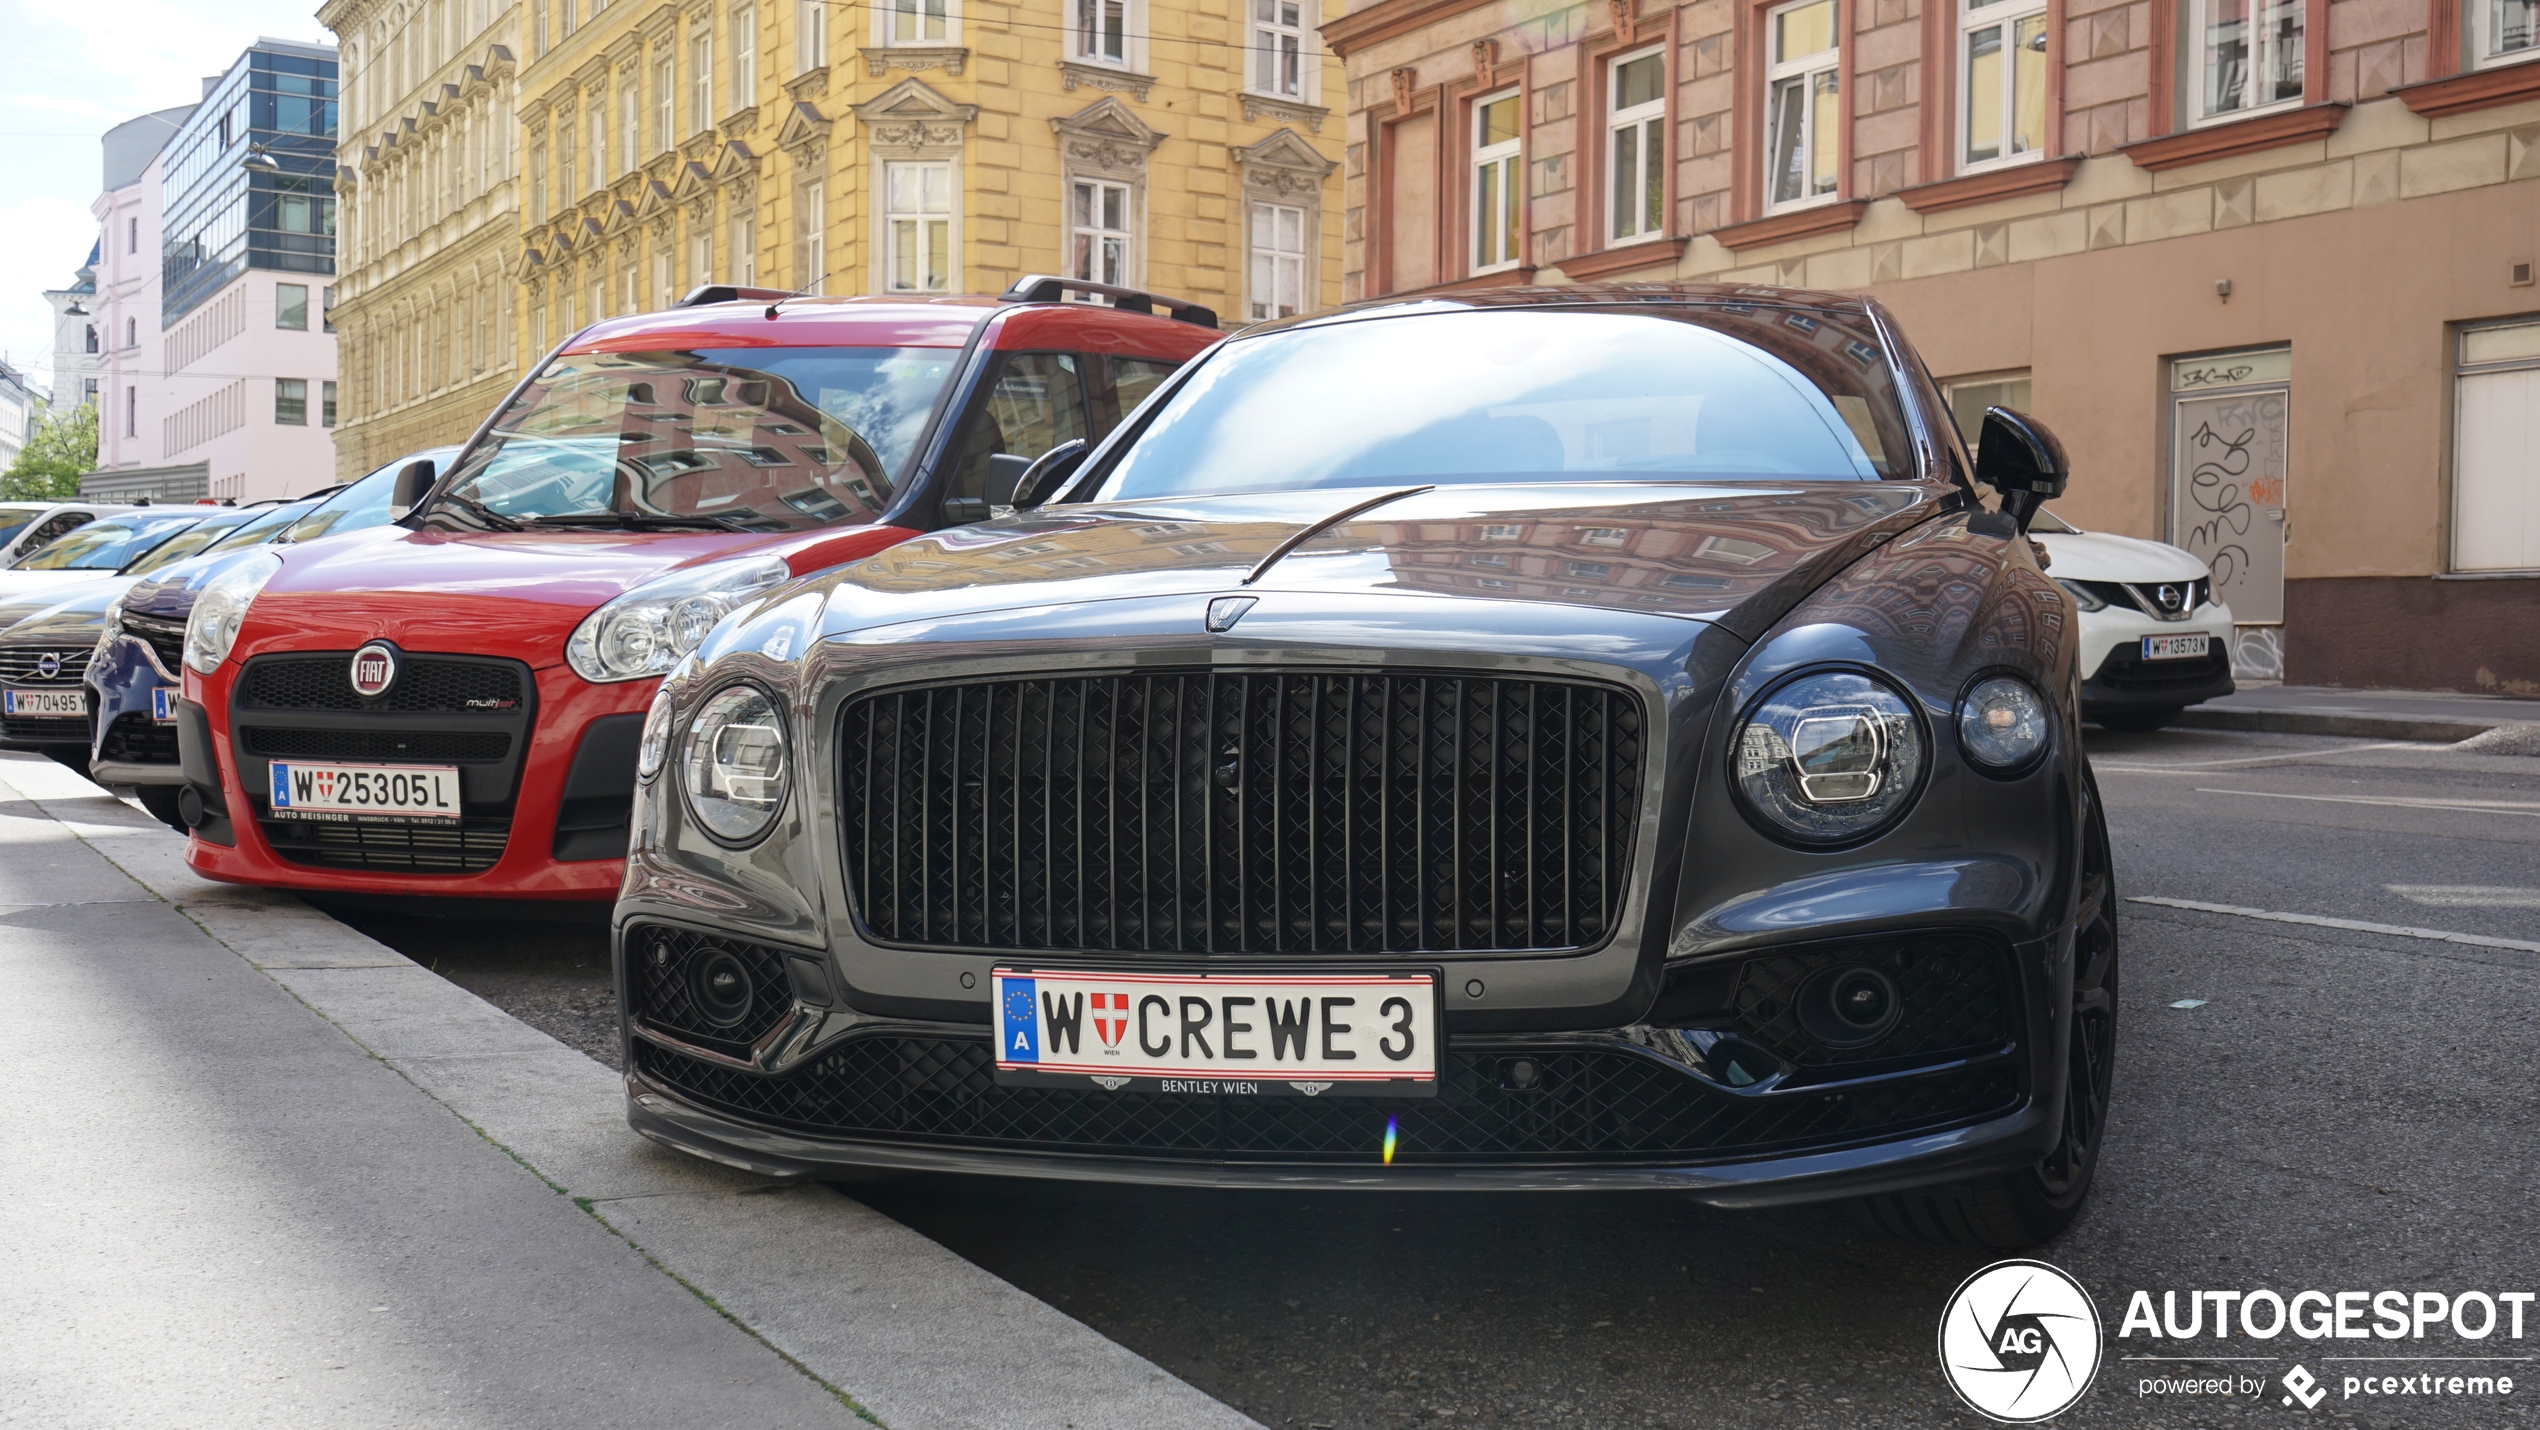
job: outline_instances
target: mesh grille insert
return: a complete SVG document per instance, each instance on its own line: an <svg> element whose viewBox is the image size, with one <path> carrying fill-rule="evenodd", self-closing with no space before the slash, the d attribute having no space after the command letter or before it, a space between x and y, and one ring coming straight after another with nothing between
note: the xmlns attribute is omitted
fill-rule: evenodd
<svg viewBox="0 0 2540 1430"><path fill-rule="evenodd" d="M376 701L365 700L351 687L350 652L317 655L261 658L251 663L241 679L236 700L239 706L270 709L385 710L413 712L506 713L494 706L507 700L515 710L528 696L527 670L516 661L400 655L398 676L389 691Z"/></svg>
<svg viewBox="0 0 2540 1430"><path fill-rule="evenodd" d="M178 737L175 725L156 722L145 712L129 712L119 717L108 728L101 745L101 758L108 761L173 765L179 762Z"/></svg>
<svg viewBox="0 0 2540 1430"><path fill-rule="evenodd" d="M1623 902L1642 767L1641 708L1629 693L1597 685L1478 676L1190 671L1024 679L880 692L850 703L843 716L845 857L858 915L882 940L987 949L1328 953L1581 948L1603 939Z"/></svg>
<svg viewBox="0 0 2540 1430"><path fill-rule="evenodd" d="M241 731L248 754L265 758L423 759L497 763L510 753L511 735L497 732L436 732L252 728Z"/></svg>
<svg viewBox="0 0 2540 1430"><path fill-rule="evenodd" d="M149 644L165 673L181 675L186 621L141 614L125 609L120 616L123 629Z"/></svg>
<svg viewBox="0 0 2540 1430"><path fill-rule="evenodd" d="M639 1041L634 1050L638 1070L685 1097L748 1120L860 1139L1025 1150L1238 1161L1373 1164L1389 1117L1400 1130L1396 1161L1414 1164L1549 1164L1729 1156L1847 1141L1978 1119L2013 1106L2020 1086L2009 1066L1962 1069L1851 1092L1744 1099L1715 1092L1657 1058L1621 1050L1563 1046L1446 1053L1439 1096L1429 1099L1259 1098L995 1086L987 1041L884 1034L860 1039L780 1078L730 1069ZM1543 1070L1537 1089L1520 1093L1502 1087L1503 1063L1522 1054Z"/></svg>
<svg viewBox="0 0 2540 1430"><path fill-rule="evenodd" d="M476 818L430 824L348 823L295 819L259 818L258 828L278 856L303 865L428 874L467 874L489 869L500 859L512 822L506 818Z"/></svg>
<svg viewBox="0 0 2540 1430"><path fill-rule="evenodd" d="M657 925L641 925L627 931L625 945L634 1018L664 1033L733 1057L745 1057L751 1046L781 1020L793 1003L791 984L781 954L764 946ZM742 1016L718 1021L699 984L726 955L738 969L748 995Z"/></svg>

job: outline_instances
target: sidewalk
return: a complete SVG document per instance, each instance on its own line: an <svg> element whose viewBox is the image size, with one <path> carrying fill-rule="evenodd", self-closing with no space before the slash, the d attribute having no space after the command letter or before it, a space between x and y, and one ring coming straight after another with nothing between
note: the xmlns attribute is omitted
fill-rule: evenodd
<svg viewBox="0 0 2540 1430"><path fill-rule="evenodd" d="M2183 727L2452 743L2477 737L2504 726L2530 726L2533 735L2540 735L2540 700L2449 693L2300 686L2262 685L2241 688L2232 695L2187 709L2175 723ZM2502 750L2509 753L2540 752L2540 744L2530 750Z"/></svg>
<svg viewBox="0 0 2540 1430"><path fill-rule="evenodd" d="M288 897L194 880L170 832L48 761L0 753L0 971L16 1015L1 1046L0 1259L12 1290L0 1303L0 1425L755 1426L1242 1428L1253 1423L1077 1322L878 1214L819 1186L776 1184L661 1150L628 1132L614 1073Z"/></svg>

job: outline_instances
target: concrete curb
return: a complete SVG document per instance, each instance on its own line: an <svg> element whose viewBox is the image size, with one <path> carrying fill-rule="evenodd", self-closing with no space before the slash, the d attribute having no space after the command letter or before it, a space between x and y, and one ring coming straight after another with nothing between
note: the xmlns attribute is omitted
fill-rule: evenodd
<svg viewBox="0 0 2540 1430"><path fill-rule="evenodd" d="M2172 723L2178 727L2250 732L2317 735L2448 744L2476 737L2511 721L2465 721L2453 718L2362 714L2318 709L2209 706L2189 706Z"/></svg>
<svg viewBox="0 0 2540 1430"><path fill-rule="evenodd" d="M0 776L47 815L564 1195L785 1360L894 1430L1261 1430L1261 1426L1075 1320L863 1205L818 1185L778 1184L659 1148L626 1127L622 1081L609 1069L285 894L202 881L183 865L183 843L154 821L48 761L8 761Z"/></svg>

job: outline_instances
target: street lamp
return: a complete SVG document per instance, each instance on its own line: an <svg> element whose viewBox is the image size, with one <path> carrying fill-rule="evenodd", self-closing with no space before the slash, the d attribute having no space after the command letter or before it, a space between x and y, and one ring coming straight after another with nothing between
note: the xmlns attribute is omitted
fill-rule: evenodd
<svg viewBox="0 0 2540 1430"><path fill-rule="evenodd" d="M249 152L240 162L240 167L248 172L271 175L282 172L281 167L260 142L251 142Z"/></svg>

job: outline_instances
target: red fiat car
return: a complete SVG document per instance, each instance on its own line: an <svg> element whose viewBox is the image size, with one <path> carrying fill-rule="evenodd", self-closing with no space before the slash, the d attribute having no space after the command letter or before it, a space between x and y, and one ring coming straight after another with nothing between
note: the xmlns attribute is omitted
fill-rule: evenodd
<svg viewBox="0 0 2540 1430"><path fill-rule="evenodd" d="M659 682L726 612L795 576L865 556L914 534L989 516L1036 456L1074 440L1099 440L1173 370L1217 339L1208 309L1117 289L1040 277L996 299L808 299L722 286L699 289L674 310L600 323L565 342L438 474L419 462L399 478L406 515L390 526L258 555L205 588L186 625L181 697L175 705L191 866L209 878L390 901L424 898L610 900L622 876L640 725ZM1062 300L1083 293L1110 297L1110 306Z"/></svg>

